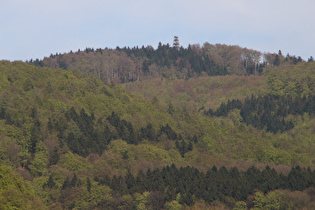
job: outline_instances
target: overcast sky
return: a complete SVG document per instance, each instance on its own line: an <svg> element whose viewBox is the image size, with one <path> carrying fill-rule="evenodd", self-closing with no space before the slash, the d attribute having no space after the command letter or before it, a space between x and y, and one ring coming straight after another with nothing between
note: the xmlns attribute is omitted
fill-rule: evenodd
<svg viewBox="0 0 315 210"><path fill-rule="evenodd" d="M287 54L299 56L306 60L311 56L315 57L315 0L192 0L154 0L148 1L140 0L16 0L0 0L0 60L26 60L38 58L40 59L51 54L75 51L89 47L97 48L152 45L155 49L159 42L172 44L174 35L179 36L180 45L186 47L190 44L217 43L245 47L263 52L277 52L281 50L283 54Z"/></svg>

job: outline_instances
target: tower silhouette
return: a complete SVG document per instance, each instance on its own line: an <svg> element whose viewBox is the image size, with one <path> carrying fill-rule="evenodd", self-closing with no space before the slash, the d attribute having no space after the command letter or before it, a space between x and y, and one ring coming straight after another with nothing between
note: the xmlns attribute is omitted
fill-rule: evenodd
<svg viewBox="0 0 315 210"><path fill-rule="evenodd" d="M177 49L178 51L179 47L179 41L178 36L174 36L173 47Z"/></svg>

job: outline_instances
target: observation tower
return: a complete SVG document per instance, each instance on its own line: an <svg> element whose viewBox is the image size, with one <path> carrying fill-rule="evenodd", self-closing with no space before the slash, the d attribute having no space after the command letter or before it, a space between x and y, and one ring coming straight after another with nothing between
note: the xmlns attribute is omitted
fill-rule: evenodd
<svg viewBox="0 0 315 210"><path fill-rule="evenodd" d="M178 36L174 36L173 47L178 50L179 50L179 41Z"/></svg>

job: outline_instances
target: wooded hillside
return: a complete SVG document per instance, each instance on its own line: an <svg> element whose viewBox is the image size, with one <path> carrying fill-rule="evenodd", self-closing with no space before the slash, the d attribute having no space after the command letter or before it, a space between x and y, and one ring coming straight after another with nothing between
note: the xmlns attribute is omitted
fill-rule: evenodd
<svg viewBox="0 0 315 210"><path fill-rule="evenodd" d="M314 208L315 158L315 64L290 55L270 54L239 47L205 43L202 47L195 45L177 50L167 45L160 44L156 50L151 47L86 50L73 53L51 55L48 59L25 62L0 61L0 209L20 208L31 209L128 209L235 208Z"/></svg>

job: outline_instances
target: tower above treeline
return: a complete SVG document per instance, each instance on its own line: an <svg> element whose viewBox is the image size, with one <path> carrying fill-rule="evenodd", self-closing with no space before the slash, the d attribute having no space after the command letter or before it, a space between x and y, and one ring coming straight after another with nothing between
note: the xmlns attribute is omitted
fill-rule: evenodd
<svg viewBox="0 0 315 210"><path fill-rule="evenodd" d="M173 47L177 49L179 49L179 41L178 36L174 36Z"/></svg>

